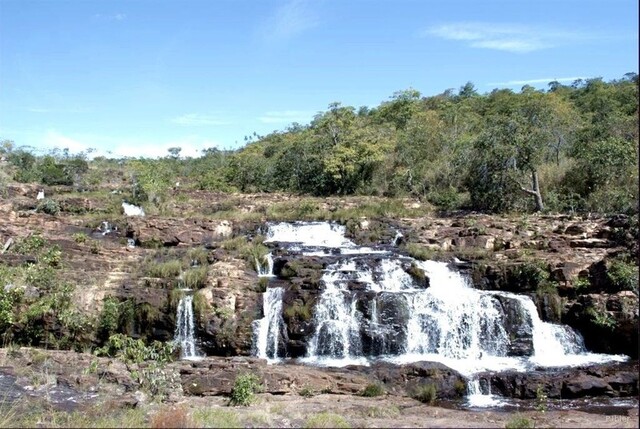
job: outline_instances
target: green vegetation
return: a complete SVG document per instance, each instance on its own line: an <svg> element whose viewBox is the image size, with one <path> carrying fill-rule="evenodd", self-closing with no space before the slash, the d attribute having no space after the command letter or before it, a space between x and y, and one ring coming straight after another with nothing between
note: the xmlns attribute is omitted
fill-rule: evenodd
<svg viewBox="0 0 640 429"><path fill-rule="evenodd" d="M237 414L233 411L223 409L207 408L199 408L193 412L192 419L194 424L191 426L183 426L186 427L195 427L218 428L233 428L242 427Z"/></svg>
<svg viewBox="0 0 640 429"><path fill-rule="evenodd" d="M505 425L505 429L519 429L534 428L535 426L531 420L521 415L517 414L509 420Z"/></svg>
<svg viewBox="0 0 640 429"><path fill-rule="evenodd" d="M311 319L312 315L311 310L311 303L309 302L303 304L299 301L295 301L292 305L288 306L284 311L284 316L289 319L290 318L297 318L303 321L307 321Z"/></svg>
<svg viewBox="0 0 640 429"><path fill-rule="evenodd" d="M429 404L433 404L437 398L437 390L434 384L428 383L430 384L423 384L417 387L416 388L412 396L415 399L421 402Z"/></svg>
<svg viewBox="0 0 640 429"><path fill-rule="evenodd" d="M349 428L351 427L345 419L340 415L328 412L322 412L314 414L307 419L304 424L303 428Z"/></svg>
<svg viewBox="0 0 640 429"><path fill-rule="evenodd" d="M224 192L288 192L310 196L299 203L283 202L243 215L231 201L211 208L211 217L260 218L297 220L327 217L345 222L351 217L406 216L413 211L402 203L401 197L419 198L427 209L508 212L552 211L559 212L638 213L638 74L630 73L605 83L601 78L579 79L568 85L550 81L548 90L538 90L526 85L518 92L500 88L481 95L470 82L456 92L451 90L426 98L414 89L399 91L375 107L356 108L333 102L307 125L294 124L284 130L247 138L245 147L225 152L211 147L199 158L180 158L180 148L172 148L164 158L115 160L97 157L89 161L84 153L74 155L58 150L39 157L7 140L1 145L10 167L5 175L22 182L35 182L48 185L74 185L87 188L107 182L119 185L122 199L142 206L152 215L171 211L169 200L183 198L172 194L175 181L184 189ZM361 205L356 209L338 207L328 216L315 196L356 195L391 197L388 201Z"/></svg>
<svg viewBox="0 0 640 429"><path fill-rule="evenodd" d="M381 384L377 383L371 383L366 386L361 393L361 396L368 397L374 397L381 396L385 394L385 390L383 386Z"/></svg>
<svg viewBox="0 0 640 429"><path fill-rule="evenodd" d="M247 373L239 375L236 378L231 393L229 401L229 406L248 406L253 402L254 394L259 392L262 388L259 378L256 375Z"/></svg>
<svg viewBox="0 0 640 429"><path fill-rule="evenodd" d="M617 291L624 290L628 290L638 292L639 278L639 272L638 265L635 264L631 258L622 256L613 260L607 272L607 276L612 285L612 288Z"/></svg>
<svg viewBox="0 0 640 429"><path fill-rule="evenodd" d="M154 341L151 345L146 345L142 340L138 339L137 340L122 334L115 334L110 336L107 342L103 347L96 349L95 354L99 356L117 357L127 363L141 363L145 361L153 361L157 363L162 364L172 361L174 349L172 343L162 343L158 341Z"/></svg>
<svg viewBox="0 0 640 429"><path fill-rule="evenodd" d="M599 309L594 306L590 306L586 309L586 313L589 317L592 322L597 326L606 330L611 331L615 328L616 322L614 318L604 309Z"/></svg>

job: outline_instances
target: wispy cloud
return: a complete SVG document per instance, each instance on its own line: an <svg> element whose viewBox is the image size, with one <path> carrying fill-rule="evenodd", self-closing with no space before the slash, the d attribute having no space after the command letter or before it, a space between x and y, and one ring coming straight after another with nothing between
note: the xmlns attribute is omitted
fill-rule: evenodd
<svg viewBox="0 0 640 429"><path fill-rule="evenodd" d="M550 48L570 42L583 39L588 36L582 33L561 31L548 28L519 25L488 23L451 23L431 27L422 34L426 36L435 36L443 39L461 41L471 47L498 50L516 53L526 53Z"/></svg>
<svg viewBox="0 0 640 429"><path fill-rule="evenodd" d="M285 111L270 111L257 118L260 122L270 124L281 123L304 122L308 122L314 116L316 112L309 111L295 110L289 110Z"/></svg>
<svg viewBox="0 0 640 429"><path fill-rule="evenodd" d="M122 21L126 19L127 18L127 14L123 13L105 14L101 14L99 13L94 15L94 18L107 21Z"/></svg>
<svg viewBox="0 0 640 429"><path fill-rule="evenodd" d="M541 83L560 82L573 82L580 79L587 79L584 77L564 77L562 78L543 78L523 80L514 80L503 82L495 82L486 84L489 86L507 86L528 85L532 85Z"/></svg>
<svg viewBox="0 0 640 429"><path fill-rule="evenodd" d="M83 141L73 138L64 135L54 130L47 130L42 140L43 145L50 148L64 149L68 149L72 153L77 153L86 151L91 147Z"/></svg>
<svg viewBox="0 0 640 429"><path fill-rule="evenodd" d="M260 29L260 34L262 38L268 41L272 41L285 40L295 36L318 25L319 21L316 15L310 6L310 2L306 0L289 0L277 8Z"/></svg>
<svg viewBox="0 0 640 429"><path fill-rule="evenodd" d="M171 119L172 123L184 126L208 126L227 125L231 123L229 120L215 115L207 115L191 113L189 114L185 114Z"/></svg>
<svg viewBox="0 0 640 429"><path fill-rule="evenodd" d="M89 134L83 135L68 135L55 130L47 130L44 134L34 140L34 145L43 149L68 149L72 153L87 152L90 148L94 149L90 156L125 157L137 157L154 158L168 156L168 148L179 147L183 150L179 153L184 157L197 157L202 155L202 149L222 146L216 141L208 138L193 134L165 140L155 140L135 138L119 138L107 136Z"/></svg>
<svg viewBox="0 0 640 429"><path fill-rule="evenodd" d="M30 107L25 109L27 111L33 113L76 113L85 112L85 109L75 108L58 108L36 107Z"/></svg>

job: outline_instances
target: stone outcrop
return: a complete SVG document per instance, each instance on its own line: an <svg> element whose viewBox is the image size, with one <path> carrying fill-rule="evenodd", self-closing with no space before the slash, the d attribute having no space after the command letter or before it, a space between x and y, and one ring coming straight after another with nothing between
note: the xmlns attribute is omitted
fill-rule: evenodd
<svg viewBox="0 0 640 429"><path fill-rule="evenodd" d="M490 384L491 392L505 397L521 399L537 399L541 393L552 399L571 399L585 397L605 396L612 397L630 397L638 395L638 366L636 361L631 363L617 363L605 365L570 368L543 371L537 370L522 372L509 371L496 374L484 373L476 375L483 385Z"/></svg>
<svg viewBox="0 0 640 429"><path fill-rule="evenodd" d="M159 244L163 246L175 246L180 245L197 246L230 238L234 232L232 223L227 220L216 221L212 220L191 218L165 218L151 217L132 217L127 220L127 236L135 240L142 245L150 245Z"/></svg>

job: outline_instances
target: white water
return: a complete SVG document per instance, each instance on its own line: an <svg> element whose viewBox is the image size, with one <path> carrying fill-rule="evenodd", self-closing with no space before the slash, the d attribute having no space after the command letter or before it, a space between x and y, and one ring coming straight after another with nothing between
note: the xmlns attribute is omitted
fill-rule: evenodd
<svg viewBox="0 0 640 429"><path fill-rule="evenodd" d="M284 328L284 322L282 316L282 300L284 292L284 288L280 287L267 288L263 296L263 308L264 318L254 321L254 352L257 357L265 359L271 362L279 360L277 355L279 344L279 338Z"/></svg>
<svg viewBox="0 0 640 429"><path fill-rule="evenodd" d="M396 234L393 239L391 244L394 246L398 246L399 242L403 237L403 235L400 231L396 231Z"/></svg>
<svg viewBox="0 0 640 429"><path fill-rule="evenodd" d="M263 263L256 258L255 260L256 270L258 274L258 277L268 277L266 278L274 277L273 270L273 265L274 263L272 254L268 252L263 258Z"/></svg>
<svg viewBox="0 0 640 429"><path fill-rule="evenodd" d="M140 207L124 202L123 201L122 206L122 207L126 216L145 216L145 214L144 210Z"/></svg>
<svg viewBox="0 0 640 429"><path fill-rule="evenodd" d="M467 405L471 407L483 408L500 406L507 403L491 393L491 387L488 382L487 385L488 392L484 393L482 391L480 381L477 379L473 379L468 381L467 390Z"/></svg>
<svg viewBox="0 0 640 429"><path fill-rule="evenodd" d="M296 243L302 246L313 247L351 248L356 247L355 243L349 240L345 236L345 227L338 224L323 222L299 223L288 223L284 222L269 225L266 242Z"/></svg>
<svg viewBox="0 0 640 429"><path fill-rule="evenodd" d="M189 294L183 296L180 300L178 306L176 320L176 327L174 335L174 342L181 348L181 359L196 359L199 357L196 351L195 326L193 308L193 296Z"/></svg>
<svg viewBox="0 0 640 429"><path fill-rule="evenodd" d="M587 353L580 335L568 326L552 324L542 321L532 300L527 296L495 291L483 291L472 288L461 274L442 262L413 260L388 254L364 257L362 253L370 253L344 237L344 227L327 223L270 224L267 242L295 243L295 250L307 255L327 256L327 247L339 248L339 253L332 249L332 254L340 257L339 261L327 267L322 278L325 287L314 309L314 324L316 329L308 338L308 355L301 361L325 366L366 365L373 356L399 364L423 361L440 362L458 371L469 380L470 402L477 406L496 404L497 398L476 389L473 376L479 372L511 370L526 371L536 366L568 366L626 360L627 356ZM508 356L511 339L505 328L505 315L501 301L506 299L520 312L522 319L531 324L533 351L531 356ZM404 269L410 261L421 268L429 279L429 288L420 287ZM257 342L262 345L274 330L281 329L270 323L268 328L261 324ZM265 306L265 320L276 320L266 311L282 312L281 302ZM355 283L366 295L358 294L348 289ZM363 329L373 345L367 349L364 342ZM363 300L368 313L362 313Z"/></svg>
<svg viewBox="0 0 640 429"><path fill-rule="evenodd" d="M348 255L378 253L388 253L384 250L378 250L367 247L360 247L345 237L345 227L339 224L324 222L303 222L289 223L284 222L280 223L269 224L267 235L265 243L271 243L275 242L288 244L288 250L297 251L307 248L302 255L311 256L326 256L332 254L332 250L337 250L341 254Z"/></svg>

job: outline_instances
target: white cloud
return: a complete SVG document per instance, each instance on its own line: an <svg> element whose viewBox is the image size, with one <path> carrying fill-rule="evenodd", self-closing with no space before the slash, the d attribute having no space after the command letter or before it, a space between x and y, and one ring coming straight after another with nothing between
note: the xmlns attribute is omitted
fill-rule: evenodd
<svg viewBox="0 0 640 429"><path fill-rule="evenodd" d="M105 14L101 14L99 13L94 15L94 18L107 21L122 21L126 19L127 18L127 14L123 13Z"/></svg>
<svg viewBox="0 0 640 429"><path fill-rule="evenodd" d="M308 111L294 110L289 110L285 111L270 111L259 117L258 120L263 123L269 124L280 123L287 123L298 122L302 123L307 122L311 120L315 114L315 112Z"/></svg>
<svg viewBox="0 0 640 429"><path fill-rule="evenodd" d="M111 150L109 156L116 157L138 157L151 158L164 157L168 155L168 149L174 147L178 147L182 149L180 153L180 157L198 157L202 155L202 150L208 148L221 146L217 142L212 140L193 135L171 140L164 142L148 142L144 141L138 142L134 145L128 144L121 144L114 146Z"/></svg>
<svg viewBox="0 0 640 429"><path fill-rule="evenodd" d="M266 40L272 41L288 39L318 25L318 20L315 14L309 6L309 2L305 0L288 0L275 10L275 11L267 20L261 29L261 36Z"/></svg>
<svg viewBox="0 0 640 429"><path fill-rule="evenodd" d="M226 125L230 123L229 121L214 115L206 115L191 113L189 114L185 114L171 119L172 123L184 126L195 126L218 125Z"/></svg>
<svg viewBox="0 0 640 429"><path fill-rule="evenodd" d="M450 40L464 41L469 47L499 50L516 53L526 53L554 47L572 41L583 39L587 35L575 32L572 33L539 27L489 23L454 23L435 26L428 29L424 34Z"/></svg>
<svg viewBox="0 0 640 429"><path fill-rule="evenodd" d="M43 140L43 145L53 149L55 148L63 150L64 149L68 149L70 153L77 153L85 151L91 147L87 144L77 139L62 135L62 134L54 130L48 130L45 134Z"/></svg>
<svg viewBox="0 0 640 429"><path fill-rule="evenodd" d="M222 146L216 141L196 135L189 135L179 138L163 140L156 140L129 138L117 138L108 136L88 135L68 136L54 130L48 130L32 143L42 151L47 151L56 148L62 150L66 148L73 154L86 151L91 148L95 150L89 153L89 157L104 156L112 158L129 157L155 158L168 156L168 148L179 147L183 150L179 153L183 157L198 157L202 155L202 149Z"/></svg>
<svg viewBox="0 0 640 429"><path fill-rule="evenodd" d="M560 82L573 82L580 79L587 79L584 77L564 77L562 78L542 78L523 80L514 80L503 82L496 82L486 84L489 86L507 86L528 85L532 85L541 83Z"/></svg>

